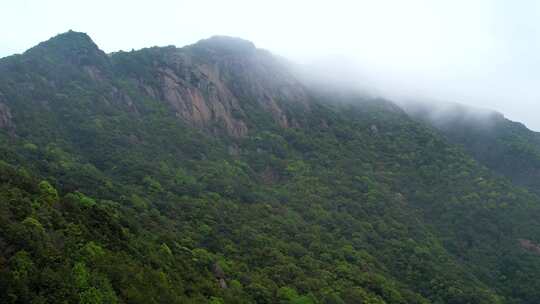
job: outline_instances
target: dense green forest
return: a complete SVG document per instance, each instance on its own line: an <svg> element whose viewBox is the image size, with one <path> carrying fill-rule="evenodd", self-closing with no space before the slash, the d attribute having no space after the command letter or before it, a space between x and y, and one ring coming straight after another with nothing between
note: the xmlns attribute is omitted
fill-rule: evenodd
<svg viewBox="0 0 540 304"><path fill-rule="evenodd" d="M523 184L487 165L466 147L457 145L439 130L416 121L393 102L348 94L321 93L297 80L285 62L241 39L214 37L183 48L169 47L105 54L85 34L68 31L21 54L3 58L0 67L0 303L434 303L540 303L540 200L532 184Z"/></svg>

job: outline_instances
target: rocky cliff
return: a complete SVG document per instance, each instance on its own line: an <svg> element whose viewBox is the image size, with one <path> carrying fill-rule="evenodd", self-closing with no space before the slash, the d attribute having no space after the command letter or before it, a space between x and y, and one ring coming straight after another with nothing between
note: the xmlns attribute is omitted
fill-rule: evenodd
<svg viewBox="0 0 540 304"><path fill-rule="evenodd" d="M278 126L285 128L299 124L287 114L292 107L297 111L309 111L309 97L304 88L289 70L286 63L265 50L257 49L251 42L232 37L216 36L182 48L170 47L157 47L129 52L119 52L108 55L101 51L86 34L71 31L52 38L20 55L2 59L2 69L8 73L33 68L40 75L30 75L16 83L4 82L0 91L7 95L15 95L25 91L29 94L37 87L46 87L45 92L56 92L51 96L32 96L33 101L46 100L47 105L54 104L56 99L62 98L61 89L76 85L83 87L88 83L99 84L100 92L93 97L96 104L103 99L107 102L121 105L130 112L139 113L141 96L164 103L172 114L190 125L212 132L225 133L234 137L244 137L250 129L250 121L261 118L250 117L254 112L267 117ZM10 112L7 104L0 108L3 127L11 126L11 115L17 116L16 106Z"/></svg>
<svg viewBox="0 0 540 304"><path fill-rule="evenodd" d="M287 127L297 123L287 116L284 101L292 102L308 111L308 96L302 86L293 76L285 65L266 51L258 49L250 42L236 38L217 36L183 48L172 47L147 49L131 53L121 53L113 54L112 59L122 77L127 77L137 83L139 90L151 98L165 102L178 117L195 126L209 128L217 127L225 129L229 135L240 137L246 135L248 128L246 107L257 107L269 114L280 127ZM135 72L123 70L122 64L129 55L139 58L139 64L147 66ZM147 77L150 70L152 77Z"/></svg>

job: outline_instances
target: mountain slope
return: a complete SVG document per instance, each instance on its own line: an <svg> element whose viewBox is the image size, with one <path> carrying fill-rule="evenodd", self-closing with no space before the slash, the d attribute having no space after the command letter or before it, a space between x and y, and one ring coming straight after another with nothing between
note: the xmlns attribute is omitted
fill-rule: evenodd
<svg viewBox="0 0 540 304"><path fill-rule="evenodd" d="M282 61L242 40L218 36L183 48L167 47L104 55L85 33L67 32L41 44L23 54L0 60L1 167L0 214L0 302L9 303L55 303L60 302L103 303L535 303L539 301L540 261L535 245L540 241L539 198L497 176L429 128L411 119L405 112L389 101L318 92L301 84Z"/></svg>
<svg viewBox="0 0 540 304"><path fill-rule="evenodd" d="M478 110L455 104L439 105L417 103L406 107L408 111L413 117L438 129L452 142L460 145L482 164L503 176L508 178L518 185L523 186L536 194L540 194L540 133L529 130L521 123L510 121L500 114L484 110Z"/></svg>

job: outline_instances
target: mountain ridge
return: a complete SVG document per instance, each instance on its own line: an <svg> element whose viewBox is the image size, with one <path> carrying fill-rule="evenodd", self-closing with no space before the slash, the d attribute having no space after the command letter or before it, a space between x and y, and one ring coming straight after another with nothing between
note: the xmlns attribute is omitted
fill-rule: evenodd
<svg viewBox="0 0 540 304"><path fill-rule="evenodd" d="M44 75L57 68L48 65L47 52L60 54L65 57L55 59L69 61L75 68L82 67L90 78L95 81L106 81L114 73L128 82L136 82L135 88L148 97L161 100L170 106L175 115L196 126L207 127L217 122L230 135L238 137L245 136L248 128L245 119L238 119L245 115L241 105L248 102L271 113L274 120L282 127L297 123L288 119L285 108L280 105L280 99L295 100L307 109L307 97L301 85L286 69L273 67L278 63L268 53L257 50L252 43L236 38L218 36L181 48L170 47L145 49L134 52L142 58L146 56L145 61L135 62L139 71L122 69L122 60L132 53L118 52L105 56L85 33L69 32L57 36L29 50L20 57L38 61L32 65L44 65ZM130 97L118 87L113 84L112 94L121 94L133 111L136 111ZM230 77L245 83L237 85L230 83ZM197 56L192 56L193 49L197 50ZM226 47L232 43L233 47Z"/></svg>
<svg viewBox="0 0 540 304"><path fill-rule="evenodd" d="M318 90L300 82L282 61L242 40L216 39L185 47L150 48L106 55L85 51L60 37L53 49L46 45L29 53L0 60L0 109L14 129L0 128L0 302L11 303L325 303L422 303L535 303L540 301L540 259L535 248L540 242L540 197L477 162L467 150L449 141L441 131L412 117L392 101L333 90ZM85 36L70 32L83 46L93 48Z"/></svg>

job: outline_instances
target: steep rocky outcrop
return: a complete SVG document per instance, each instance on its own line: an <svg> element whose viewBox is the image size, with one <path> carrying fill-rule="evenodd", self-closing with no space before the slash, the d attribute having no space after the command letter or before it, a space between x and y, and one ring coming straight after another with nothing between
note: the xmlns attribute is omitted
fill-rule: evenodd
<svg viewBox="0 0 540 304"><path fill-rule="evenodd" d="M137 63L146 66L137 71L127 71L122 69L122 61L132 53L113 54L112 60L120 74L135 80L141 92L151 98L162 100L175 112L176 116L195 126L217 130L225 130L230 136L241 137L247 135L250 118L245 107L254 107L267 114L281 127L288 127L299 123L287 115L287 107L294 106L309 111L309 98L303 87L288 69L284 63L266 51L258 49L250 42L235 38L219 36L204 40L193 45L182 48L171 47L146 49L135 52L130 56L144 58ZM147 78L149 70L153 77Z"/></svg>
<svg viewBox="0 0 540 304"><path fill-rule="evenodd" d="M167 102L175 112L177 116L190 123L196 126L203 127L211 127L212 124L218 123L220 127L224 127L230 135L237 136L244 136L247 132L247 126L243 121L232 116L234 112L244 114L240 106L238 101L230 91L217 77L210 69L203 67L191 67L195 69L191 70L189 75L183 74L181 69L176 71L169 67L157 68L160 82L160 85L154 88L150 87L145 87L145 91L150 92L156 92L151 94ZM191 77L195 78L196 83L189 82Z"/></svg>
<svg viewBox="0 0 540 304"><path fill-rule="evenodd" d="M251 128L263 121L285 128L299 125L298 115L290 115L310 111L310 98L304 87L293 74L286 62L264 50L258 49L249 41L230 37L216 36L182 48L172 46L148 48L137 51L106 54L84 33L70 31L54 37L28 50L24 54L3 59L0 68L7 81L0 80L0 90L7 92L7 96L25 93L31 102L47 100L47 111L54 111L55 100L62 99L61 103L70 101L61 93L63 89L69 90L74 85L78 87L97 91L84 93L91 99L89 113L96 110L101 102L116 106L125 111L143 116L144 99L161 102L178 118L190 125L214 133L225 134L238 138L246 136ZM10 75L24 75L25 70L32 70L31 77L20 78L16 83L9 83ZM4 129L12 117L5 105L2 110ZM49 95L34 96L33 92L39 87L41 91L56 93ZM10 103L11 110L17 112L15 107Z"/></svg>

